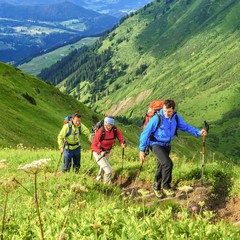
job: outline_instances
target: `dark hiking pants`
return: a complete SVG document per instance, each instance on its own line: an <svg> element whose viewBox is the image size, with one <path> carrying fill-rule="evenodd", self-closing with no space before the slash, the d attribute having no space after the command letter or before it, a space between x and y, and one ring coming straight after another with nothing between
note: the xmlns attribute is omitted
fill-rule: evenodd
<svg viewBox="0 0 240 240"><path fill-rule="evenodd" d="M71 166L72 162L72 158L73 160L73 168L77 174L78 172L80 167L81 153L81 148L79 145L79 147L73 150L67 150L65 147L64 152L64 158L63 163L62 172L70 171Z"/></svg>
<svg viewBox="0 0 240 240"><path fill-rule="evenodd" d="M170 151L171 147L169 146L152 145L151 148L151 150L156 157L158 162L157 163L157 168L155 176L154 185L154 189L159 190L161 189L161 181L163 184L163 188L165 189L169 189L171 188L172 174L173 163L169 156Z"/></svg>

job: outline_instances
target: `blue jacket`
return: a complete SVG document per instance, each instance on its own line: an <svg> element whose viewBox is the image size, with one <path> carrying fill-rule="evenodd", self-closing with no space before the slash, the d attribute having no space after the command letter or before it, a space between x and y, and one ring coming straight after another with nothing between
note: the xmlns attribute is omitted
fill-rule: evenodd
<svg viewBox="0 0 240 240"><path fill-rule="evenodd" d="M141 151L144 151L146 147L149 143L150 146L157 144L163 146L165 142L166 146L170 145L170 143L174 138L176 127L182 131L184 132L186 131L196 136L200 136L201 134L199 129L197 129L186 123L180 115L174 112L171 118L166 118L163 113L163 111L161 108L160 113L160 114L162 118L162 123L160 127L156 131L154 135L154 137L159 141L150 141L149 139L150 135L154 132L157 127L159 120L157 115L153 116L150 120L143 132L141 134L140 139L140 143L139 147ZM177 114L178 120L178 124L175 118L174 114Z"/></svg>

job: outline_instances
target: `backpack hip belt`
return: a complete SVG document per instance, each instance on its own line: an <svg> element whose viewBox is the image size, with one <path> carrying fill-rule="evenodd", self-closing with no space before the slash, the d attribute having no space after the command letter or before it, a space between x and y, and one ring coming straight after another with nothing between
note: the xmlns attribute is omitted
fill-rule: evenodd
<svg viewBox="0 0 240 240"><path fill-rule="evenodd" d="M163 144L163 146L170 146L170 143L172 142L165 142L157 140L156 138L152 136L152 137L148 139L153 142L158 142Z"/></svg>
<svg viewBox="0 0 240 240"><path fill-rule="evenodd" d="M66 143L68 144L66 145L73 146L79 145L80 147L79 143L73 144Z"/></svg>
<svg viewBox="0 0 240 240"><path fill-rule="evenodd" d="M96 146L103 151L110 151L111 149L111 148L107 150L100 146Z"/></svg>

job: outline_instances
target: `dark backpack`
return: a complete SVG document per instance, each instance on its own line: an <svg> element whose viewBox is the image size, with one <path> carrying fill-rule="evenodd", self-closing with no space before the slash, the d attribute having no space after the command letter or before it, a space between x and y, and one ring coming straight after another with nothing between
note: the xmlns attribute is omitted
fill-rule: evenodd
<svg viewBox="0 0 240 240"><path fill-rule="evenodd" d="M149 105L149 108L147 113L146 114L143 123L142 130L143 132L145 128L148 123L153 116L156 115L158 116L158 124L154 132L152 132L149 138L152 141L158 141L154 138L156 137L153 137L158 128L160 128L160 127L162 123L162 118L160 114L160 111L163 107L163 100L154 100L156 101L152 101ZM175 111L173 118L174 116L177 123L178 126L178 119L177 114ZM177 129L179 128L176 128L175 135L178 136Z"/></svg>
<svg viewBox="0 0 240 240"><path fill-rule="evenodd" d="M116 139L117 135L117 129L115 125L113 125L114 137L113 139L104 139L105 137L105 131L104 124L104 120L102 120L96 123L96 124L92 126L90 140L92 142L96 134L97 130L101 128L102 136L101 134L100 142L104 140L111 140Z"/></svg>
<svg viewBox="0 0 240 240"><path fill-rule="evenodd" d="M69 131L67 135L65 136L67 137L71 135L72 129L72 115L70 115L66 117L65 116L63 124L68 124L69 128ZM79 133L81 136L81 125L80 123L79 129Z"/></svg>

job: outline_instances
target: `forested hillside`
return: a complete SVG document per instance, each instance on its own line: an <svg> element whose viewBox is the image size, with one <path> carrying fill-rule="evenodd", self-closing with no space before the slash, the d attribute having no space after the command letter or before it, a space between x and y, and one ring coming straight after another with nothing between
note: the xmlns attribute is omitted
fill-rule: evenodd
<svg viewBox="0 0 240 240"><path fill-rule="evenodd" d="M77 51L63 61L49 69L45 69L39 76L44 80L48 80L59 87L61 91L68 93L97 111L102 113L115 115L124 122L140 124L150 101L157 99L172 98L176 100L178 113L182 115L189 123L201 129L203 120L208 120L211 126L208 141L215 149L223 152L230 157L239 156L240 150L238 143L239 137L240 99L239 95L240 85L239 80L240 76L239 65L240 54L239 49L240 24L238 18L240 7L240 2L233 0L220 0L216 1L202 0L156 0L141 9L121 19L119 26L106 33L92 48L87 48Z"/></svg>

